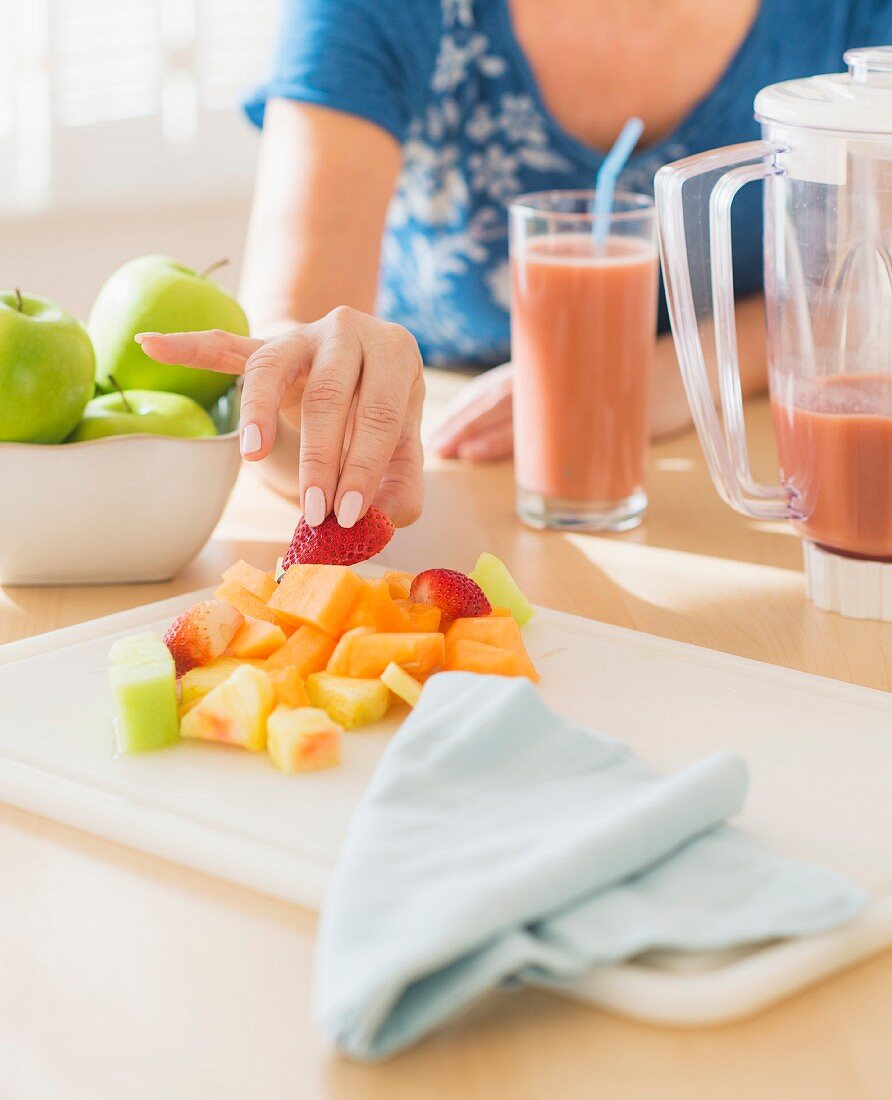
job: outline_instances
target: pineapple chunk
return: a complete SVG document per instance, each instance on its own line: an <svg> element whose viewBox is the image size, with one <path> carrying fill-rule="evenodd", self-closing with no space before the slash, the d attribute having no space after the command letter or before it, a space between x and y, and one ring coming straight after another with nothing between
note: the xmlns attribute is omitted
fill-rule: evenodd
<svg viewBox="0 0 892 1100"><path fill-rule="evenodd" d="M263 751L266 741L266 721L275 704L275 693L268 676L260 670L249 665L244 665L215 687L188 711L181 719L180 730L181 737L215 741L240 746L253 751Z"/></svg>
<svg viewBox="0 0 892 1100"><path fill-rule="evenodd" d="M408 673L395 662L391 662L383 672L380 678L387 688L413 708L417 703L420 697L423 685Z"/></svg>
<svg viewBox="0 0 892 1100"><path fill-rule="evenodd" d="M326 711L332 719L347 729L377 721L382 718L387 711L390 699L388 688L378 679L365 679L344 677L321 671L308 677L306 687L311 704Z"/></svg>
<svg viewBox="0 0 892 1100"><path fill-rule="evenodd" d="M334 722L324 710L304 706L296 708L279 705L272 713L267 722L267 747L272 763L282 771L290 774L320 770L337 765L340 761L341 726Z"/></svg>
<svg viewBox="0 0 892 1100"><path fill-rule="evenodd" d="M221 656L205 665L190 669L180 680L180 700L182 708L195 702L207 695L211 690L227 679L238 668L246 664L262 667L264 662L260 660L247 660L229 656Z"/></svg>

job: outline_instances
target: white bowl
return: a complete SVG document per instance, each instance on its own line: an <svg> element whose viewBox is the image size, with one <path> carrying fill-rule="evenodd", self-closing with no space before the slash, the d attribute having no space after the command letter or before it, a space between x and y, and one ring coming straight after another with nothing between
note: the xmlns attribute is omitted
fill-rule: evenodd
<svg viewBox="0 0 892 1100"><path fill-rule="evenodd" d="M128 435L54 446L0 442L0 585L51 585L147 582L169 580L199 552L218 522L241 468L238 433L230 431L212 438L180 438L145 435ZM238 420L234 406L226 413L228 421Z"/></svg>

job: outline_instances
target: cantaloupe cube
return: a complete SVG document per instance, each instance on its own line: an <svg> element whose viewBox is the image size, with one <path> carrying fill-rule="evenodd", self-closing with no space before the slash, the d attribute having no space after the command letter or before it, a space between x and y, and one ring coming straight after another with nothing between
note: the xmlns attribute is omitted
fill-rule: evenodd
<svg viewBox="0 0 892 1100"><path fill-rule="evenodd" d="M415 632L432 632L440 629L442 614L441 609L431 605L419 603L409 600L397 601L399 607L407 616L412 624L410 629Z"/></svg>
<svg viewBox="0 0 892 1100"><path fill-rule="evenodd" d="M391 595L394 600L405 599L409 598L411 585L414 578L413 574L407 572L393 571L389 571L384 574L383 578L387 583L389 587Z"/></svg>
<svg viewBox="0 0 892 1100"><path fill-rule="evenodd" d="M338 675L346 675L349 664L348 656L352 641L356 636L369 635L376 633L371 626L360 626L347 631L342 635L330 656L326 666L325 671Z"/></svg>
<svg viewBox="0 0 892 1100"><path fill-rule="evenodd" d="M181 737L214 741L239 746L254 751L262 751L266 743L266 721L275 704L275 691L266 673L249 665L243 665L234 671L225 681L214 688L182 717L180 724Z"/></svg>
<svg viewBox="0 0 892 1100"><path fill-rule="evenodd" d="M246 660L224 655L205 665L194 668L185 673L180 682L180 701L183 706L202 698L210 691L225 680L238 668L244 664L251 664L261 668L265 663L260 660Z"/></svg>
<svg viewBox="0 0 892 1100"><path fill-rule="evenodd" d="M272 713L267 722L267 748L273 764L282 771L291 774L314 771L335 766L340 762L341 727L323 710L305 706L297 708L278 706Z"/></svg>
<svg viewBox="0 0 892 1100"><path fill-rule="evenodd" d="M297 668L293 666L268 672L276 697L277 703L289 707L302 707L309 706L309 698L306 691L304 679Z"/></svg>
<svg viewBox="0 0 892 1100"><path fill-rule="evenodd" d="M416 629L412 621L402 608L395 604L386 579L379 579L367 583L342 626L344 632L363 626L369 627L378 632L391 632Z"/></svg>
<svg viewBox="0 0 892 1100"><path fill-rule="evenodd" d="M447 648L459 639L467 639L485 643L522 654L527 654L519 626L511 616L490 616L456 618L446 632L446 640Z"/></svg>
<svg viewBox="0 0 892 1100"><path fill-rule="evenodd" d="M446 632L446 641L447 655L459 641L472 641L489 645L517 654L524 662L524 670L521 674L529 676L533 681L538 683L539 677L525 647L520 628L512 616L490 616L474 618L470 617L456 619Z"/></svg>
<svg viewBox="0 0 892 1100"><path fill-rule="evenodd" d="M265 666L267 671L291 667L295 667L304 678L310 674L324 669L335 648L336 643L334 639L314 626L305 625L298 628L280 649L268 658Z"/></svg>
<svg viewBox="0 0 892 1100"><path fill-rule="evenodd" d="M391 662L398 664L415 677L426 677L445 663L445 647L444 636L438 632L426 633L376 633L356 635L350 638L343 659L344 674L353 677L368 678L379 677Z"/></svg>
<svg viewBox="0 0 892 1100"><path fill-rule="evenodd" d="M347 567L310 564L305 566L296 564L289 568L267 606L281 621L295 625L310 624L333 637L339 637L346 620L366 586L366 582Z"/></svg>
<svg viewBox="0 0 892 1100"><path fill-rule="evenodd" d="M286 642L286 636L279 625L256 619L246 618L235 634L226 651L230 655L240 658L253 658L264 659L270 656Z"/></svg>
<svg viewBox="0 0 892 1100"><path fill-rule="evenodd" d="M234 581L226 580L216 589L214 594L216 598L240 611L245 617L257 619L282 626L286 634L290 632L286 625L282 623L264 601Z"/></svg>
<svg viewBox="0 0 892 1100"><path fill-rule="evenodd" d="M495 605L491 605L491 616L496 617L504 617L511 616L512 614L511 610L506 607Z"/></svg>
<svg viewBox="0 0 892 1100"><path fill-rule="evenodd" d="M526 676L536 682L539 678L528 657L493 645L468 639L459 639L450 646L446 658L446 666L447 670L507 676L511 677Z"/></svg>
<svg viewBox="0 0 892 1100"><path fill-rule="evenodd" d="M247 591L257 597L265 603L273 594L277 587L275 578L271 575L241 559L223 572L222 577L224 581L230 581L238 584Z"/></svg>
<svg viewBox="0 0 892 1100"><path fill-rule="evenodd" d="M389 689L377 678L359 678L339 676L326 672L320 672L307 677L306 688L311 704L325 710L331 718L346 729L379 721L387 711L390 700Z"/></svg>
<svg viewBox="0 0 892 1100"><path fill-rule="evenodd" d="M396 663L391 662L381 675L381 679L388 689L412 707L416 705L420 697L423 686L420 682L410 675Z"/></svg>

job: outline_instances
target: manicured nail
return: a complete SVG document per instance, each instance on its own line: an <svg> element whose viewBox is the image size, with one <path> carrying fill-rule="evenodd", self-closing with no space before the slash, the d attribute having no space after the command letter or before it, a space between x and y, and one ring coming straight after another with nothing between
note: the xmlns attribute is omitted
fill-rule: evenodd
<svg viewBox="0 0 892 1100"><path fill-rule="evenodd" d="M307 524L312 527L320 525L324 520L327 514L325 494L319 487L312 486L306 490L304 501L304 517Z"/></svg>
<svg viewBox="0 0 892 1100"><path fill-rule="evenodd" d="M262 439L260 430L257 424L249 423L243 428L241 436L241 452L243 456L251 455L256 453L261 449L262 443Z"/></svg>
<svg viewBox="0 0 892 1100"><path fill-rule="evenodd" d="M137 333L134 337L135 342L141 345L144 339L148 337L154 337L162 335L161 333L153 332L140 332L142 333Z"/></svg>
<svg viewBox="0 0 892 1100"><path fill-rule="evenodd" d="M343 528L350 528L355 525L360 515L363 503L363 499L362 494L356 491L348 491L342 498L337 515L338 524Z"/></svg>

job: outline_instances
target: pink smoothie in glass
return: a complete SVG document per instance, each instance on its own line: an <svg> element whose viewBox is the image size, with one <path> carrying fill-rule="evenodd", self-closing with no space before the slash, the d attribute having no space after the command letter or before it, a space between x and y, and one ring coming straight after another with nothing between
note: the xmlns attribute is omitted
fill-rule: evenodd
<svg viewBox="0 0 892 1100"><path fill-rule="evenodd" d="M524 491L569 501L620 501L643 488L648 436L648 395L656 332L657 258L654 248L639 240L613 235L600 247L589 233L569 233L530 238L512 260L513 294L511 316L512 359L515 369L515 459L517 484Z"/></svg>
<svg viewBox="0 0 892 1100"><path fill-rule="evenodd" d="M791 405L773 399L772 408L782 481L794 494L794 503L806 518L798 525L807 537L833 550L876 559L892 559L892 379L886 375L835 375L804 384L794 395Z"/></svg>

